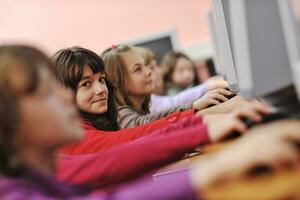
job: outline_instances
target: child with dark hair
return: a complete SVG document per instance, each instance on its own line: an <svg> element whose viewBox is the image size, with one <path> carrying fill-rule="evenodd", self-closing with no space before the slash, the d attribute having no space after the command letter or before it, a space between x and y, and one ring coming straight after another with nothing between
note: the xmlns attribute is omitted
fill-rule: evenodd
<svg viewBox="0 0 300 200"><path fill-rule="evenodd" d="M85 130L86 138L80 142L69 146L62 149L61 153L68 154L79 154L99 152L103 150L123 144L151 134L155 131L160 131L162 135L164 132L160 130L173 124L173 130L180 130L184 123L184 127L194 128L197 126L203 126L202 116L193 116L194 111L178 112L166 117L141 126L138 126L133 128L120 130L117 124L116 111L115 103L125 100L120 92L120 88L114 88L110 81L110 77L106 77L104 64L99 56L90 50L78 47L72 47L58 51L54 56L55 70L56 77L63 86L73 90L75 95L75 101L77 108L81 114L82 119L82 126ZM181 123L179 120L188 116L192 116ZM205 138L201 143L207 141ZM200 134L207 134L202 131ZM208 138L212 133L208 133ZM120 77L120 81L124 80ZM112 82L116 81L113 78Z"/></svg>
<svg viewBox="0 0 300 200"><path fill-rule="evenodd" d="M0 164L0 199L38 199L42 200L53 199L67 199L71 200L96 199L104 200L109 199L123 200L128 199L152 199L156 200L169 199L197 199L201 198L200 188L216 179L213 174L223 177L221 172L227 172L232 166L235 171L240 170L237 166L245 167L240 163L233 166L228 163L221 170L213 171L204 166L202 172L199 168L171 175L163 180L154 181L148 180L138 180L134 182L105 190L99 191L100 188L90 187L92 181L102 181L90 179L89 185L74 186L58 181L54 176L56 160L56 149L64 145L80 140L83 136L82 130L76 121L77 117L73 102L72 94L70 90L58 86L53 76L51 64L46 56L38 50L27 46L0 46L0 65L1 87L5 93L10 95L14 98L8 98L0 92L0 117L1 161L7 161ZM294 161L295 150L284 140L272 140L280 150L285 150L284 154L275 152L266 154L268 159L280 161ZM131 156L137 151L136 145L145 146L157 143L155 138L140 141L127 146L119 147L119 152L131 150ZM240 127L242 123L231 116L232 128ZM78 163L82 164L82 159L98 157L94 155L77 156ZM84 164L77 174L84 170L90 173L89 165L94 163ZM247 154L241 154L239 158L248 158ZM225 153L222 157L228 158L232 156ZM208 162L213 166L221 162ZM187 138L185 134L181 134L181 139ZM256 158L247 165L260 160ZM96 167L93 173L98 174ZM258 146L265 147L261 142ZM108 155L117 152L110 151ZM242 147L247 147L244 142ZM261 112L265 109L261 107Z"/></svg>

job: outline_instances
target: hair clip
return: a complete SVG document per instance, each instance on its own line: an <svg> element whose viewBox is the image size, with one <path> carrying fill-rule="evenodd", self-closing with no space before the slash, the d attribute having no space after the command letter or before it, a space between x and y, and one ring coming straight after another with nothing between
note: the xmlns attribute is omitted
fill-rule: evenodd
<svg viewBox="0 0 300 200"><path fill-rule="evenodd" d="M113 44L112 44L111 48L116 49L117 47L117 45Z"/></svg>

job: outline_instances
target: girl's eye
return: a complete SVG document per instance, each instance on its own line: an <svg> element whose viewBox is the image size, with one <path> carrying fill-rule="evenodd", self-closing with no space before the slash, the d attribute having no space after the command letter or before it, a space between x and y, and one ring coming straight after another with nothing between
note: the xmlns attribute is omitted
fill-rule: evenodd
<svg viewBox="0 0 300 200"><path fill-rule="evenodd" d="M89 82L84 82L82 85L82 87L88 87L92 84Z"/></svg>
<svg viewBox="0 0 300 200"><path fill-rule="evenodd" d="M103 77L99 79L99 81L101 84L105 84L106 82L104 77Z"/></svg>
<svg viewBox="0 0 300 200"><path fill-rule="evenodd" d="M154 65L150 64L149 64L145 66L151 70L154 70Z"/></svg>
<svg viewBox="0 0 300 200"><path fill-rule="evenodd" d="M141 67L139 67L135 69L134 72L140 72L141 71Z"/></svg>

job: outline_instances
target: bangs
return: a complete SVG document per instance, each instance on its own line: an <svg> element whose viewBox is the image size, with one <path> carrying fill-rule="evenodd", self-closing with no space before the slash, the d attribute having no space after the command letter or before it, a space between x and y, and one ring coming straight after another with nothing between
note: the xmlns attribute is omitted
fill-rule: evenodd
<svg viewBox="0 0 300 200"><path fill-rule="evenodd" d="M58 52L55 59L56 65L56 75L59 81L66 86L72 88L75 92L79 83L83 75L84 67L88 65L94 74L101 72L104 73L105 69L102 59L95 53L89 50L78 47L74 47L69 49L65 49Z"/></svg>

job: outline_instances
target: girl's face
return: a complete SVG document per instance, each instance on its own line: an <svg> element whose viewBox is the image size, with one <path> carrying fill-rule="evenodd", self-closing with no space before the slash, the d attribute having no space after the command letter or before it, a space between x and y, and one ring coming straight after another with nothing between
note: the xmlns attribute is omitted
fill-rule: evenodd
<svg viewBox="0 0 300 200"><path fill-rule="evenodd" d="M163 74L162 68L158 66L156 60L152 59L147 66L148 67L152 69L153 69L152 75L153 79L154 90L153 92L157 94L162 94L164 89L164 85Z"/></svg>
<svg viewBox="0 0 300 200"><path fill-rule="evenodd" d="M73 105L73 95L71 91L64 88L59 87L53 75L45 68L41 68L39 71L39 84L37 89L32 93L20 95L18 99L20 115L20 133L16 138L18 148L19 147L26 147L41 150L55 149L65 144L79 140L82 136L82 131L78 123L78 116L75 108ZM14 79L16 86L25 85L29 82L27 78ZM18 74L13 75L18 77Z"/></svg>
<svg viewBox="0 0 300 200"><path fill-rule="evenodd" d="M80 110L81 110L88 113L97 114L102 114L107 112L108 106L108 91L105 80L105 74L100 72L95 74L93 72L89 66L85 66L84 68L82 77L80 81L77 86L76 101L76 103Z"/></svg>
<svg viewBox="0 0 300 200"><path fill-rule="evenodd" d="M184 87L186 87L193 83L195 76L194 68L191 62L187 59L182 57L178 59L173 72L171 76L172 82L179 86Z"/></svg>
<svg viewBox="0 0 300 200"><path fill-rule="evenodd" d="M136 52L134 51L129 51L121 54L121 57L126 67L127 71L127 75L126 86L127 92L131 95L139 96L143 96L151 94L153 92L154 88L152 77L152 70L151 66L145 66L143 58Z"/></svg>

